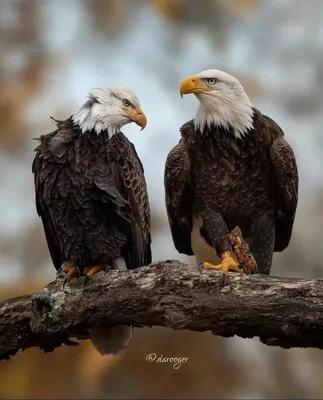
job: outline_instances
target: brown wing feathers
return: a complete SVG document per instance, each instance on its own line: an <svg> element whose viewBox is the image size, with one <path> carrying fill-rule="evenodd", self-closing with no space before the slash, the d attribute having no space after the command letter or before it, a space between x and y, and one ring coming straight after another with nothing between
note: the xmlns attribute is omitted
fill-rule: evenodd
<svg viewBox="0 0 323 400"><path fill-rule="evenodd" d="M283 251L288 246L292 232L298 200L298 174L296 162L293 150L292 149L283 137L275 140L271 149L271 157L278 189L276 206L277 210L277 214L275 228L275 251Z"/></svg>
<svg viewBox="0 0 323 400"><path fill-rule="evenodd" d="M89 134L81 137L70 120L57 122L58 128L55 132L41 137L33 165L35 184L37 210L42 220L49 249L54 265L58 269L64 260L73 260L81 267L98 262L103 259L108 260L124 255L128 268L134 268L151 262L150 237L150 215L147 191L141 164L133 146L121 133L117 134L110 140L103 135Z"/></svg>
<svg viewBox="0 0 323 400"><path fill-rule="evenodd" d="M164 177L165 195L166 208L171 231L175 247L179 252L189 255L193 255L191 244L192 215L192 203L190 181L190 164L187 152L182 139L170 152L166 160Z"/></svg>
<svg viewBox="0 0 323 400"><path fill-rule="evenodd" d="M298 190L299 180L296 159L293 150L284 137L284 133L277 123L267 116L257 111L260 116L259 121L259 128L270 145L270 157L273 169L273 179L275 183L276 192L275 194L276 202L275 206L276 210L275 231L275 246L274 251L283 251L288 245L291 237L298 201Z"/></svg>
<svg viewBox="0 0 323 400"><path fill-rule="evenodd" d="M124 135L117 135L111 139L111 145L109 148L109 158L113 158L115 163L115 171L118 177L118 187L122 195L128 202L127 206L129 218L125 227L127 234L128 240L123 250L123 254L126 260L128 268L134 268L151 263L152 258L151 254L150 219L150 211L146 183L144 177L144 171L140 160L133 145L128 141Z"/></svg>

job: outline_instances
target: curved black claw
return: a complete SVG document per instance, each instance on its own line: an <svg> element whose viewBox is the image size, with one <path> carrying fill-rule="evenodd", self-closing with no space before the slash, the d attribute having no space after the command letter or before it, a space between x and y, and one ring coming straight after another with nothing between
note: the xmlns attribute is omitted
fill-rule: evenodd
<svg viewBox="0 0 323 400"><path fill-rule="evenodd" d="M81 273L79 268L77 267L71 267L69 271L68 272L62 271L66 273L66 276L63 283L63 288L65 287L66 283L72 279L73 277L78 278L81 276Z"/></svg>
<svg viewBox="0 0 323 400"><path fill-rule="evenodd" d="M221 279L220 282L220 286L223 287L227 284L227 274L222 272L222 275L220 279Z"/></svg>
<svg viewBox="0 0 323 400"><path fill-rule="evenodd" d="M91 276L85 275L84 284L83 282L83 287L85 287L91 278L89 277Z"/></svg>
<svg viewBox="0 0 323 400"><path fill-rule="evenodd" d="M200 263L197 267L200 272L206 271L205 270L204 263L202 263L204 262Z"/></svg>

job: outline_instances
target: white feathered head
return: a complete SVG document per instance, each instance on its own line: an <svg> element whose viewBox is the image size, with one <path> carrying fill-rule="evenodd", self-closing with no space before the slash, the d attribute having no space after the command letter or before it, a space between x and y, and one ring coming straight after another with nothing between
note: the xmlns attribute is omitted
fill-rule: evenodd
<svg viewBox="0 0 323 400"><path fill-rule="evenodd" d="M92 90L89 94L89 99L80 109L77 113L72 116L73 122L77 124L83 133L94 129L98 135L103 131L107 131L110 137L121 130L124 125L134 122L144 130L147 123L147 119L140 107L139 99L133 91L127 88L98 88Z"/></svg>
<svg viewBox="0 0 323 400"><path fill-rule="evenodd" d="M189 77L182 81L180 91L181 97L185 94L194 94L201 103L195 118L195 126L202 132L206 127L210 128L212 125L221 126L227 129L232 129L235 137L242 137L247 131L253 127L252 122L253 111L251 102L240 82L235 78L225 72L214 69L209 69Z"/></svg>

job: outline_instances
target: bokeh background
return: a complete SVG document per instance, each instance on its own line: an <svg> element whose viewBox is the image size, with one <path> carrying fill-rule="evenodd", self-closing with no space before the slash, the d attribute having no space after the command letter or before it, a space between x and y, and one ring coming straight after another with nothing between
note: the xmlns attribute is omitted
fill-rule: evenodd
<svg viewBox="0 0 323 400"><path fill-rule="evenodd" d="M179 139L179 126L193 116L198 103L193 97L179 98L179 84L184 77L208 68L223 69L241 80L256 107L272 117L282 126L297 156L300 178L300 197L293 238L289 247L283 254L275 255L272 275L321 278L323 265L321 257L323 213L322 167L323 85L323 0L44 0L0 0L0 299L38 290L56 276L50 261L41 223L35 211L31 165L36 144L32 139L53 130L54 125L49 116L63 120L82 105L89 90L100 85L124 85L132 87L138 94L148 118L146 131L139 132L138 127L130 125L123 130L136 146L145 167L153 218L153 259L189 259L177 254L172 243L164 208L163 171L166 154ZM31 349L19 354L9 362L0 364L0 398L274 398L323 398L323 352L316 350L268 348L257 340L225 339L206 333L180 332L164 329L136 329L131 346L117 357L101 357L87 341L78 348L61 348L50 354ZM149 352L167 356L189 357L189 361L176 370L170 364L148 363L144 360Z"/></svg>

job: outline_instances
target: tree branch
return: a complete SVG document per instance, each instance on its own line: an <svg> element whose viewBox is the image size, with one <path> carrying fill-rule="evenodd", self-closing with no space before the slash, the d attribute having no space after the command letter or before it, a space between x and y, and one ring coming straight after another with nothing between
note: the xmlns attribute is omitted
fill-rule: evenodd
<svg viewBox="0 0 323 400"><path fill-rule="evenodd" d="M309 280L271 277L258 274L252 275L229 273L225 285L221 285L221 274L216 271L202 271L198 268L175 261L156 262L155 264L132 271L121 271L99 272L84 288L84 278L70 281L63 289L63 276L58 276L56 280L37 293L7 300L0 303L0 359L8 358L21 349L37 346L45 351L51 351L63 344L78 345L69 338L85 339L89 337L89 328L98 325L132 324L136 327L151 326L159 326L197 331L210 331L216 335L227 337L235 335L245 338L259 337L262 342L268 345L276 345L284 348L297 347L308 347L323 348L323 281L319 279Z"/></svg>

